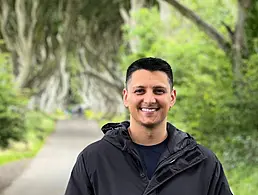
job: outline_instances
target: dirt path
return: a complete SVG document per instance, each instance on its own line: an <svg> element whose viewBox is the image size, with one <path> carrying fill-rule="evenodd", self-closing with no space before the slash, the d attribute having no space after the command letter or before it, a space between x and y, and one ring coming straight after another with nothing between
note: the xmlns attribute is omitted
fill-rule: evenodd
<svg viewBox="0 0 258 195"><path fill-rule="evenodd" d="M59 121L57 125L56 130L48 139L45 145L33 160L27 160L19 162L15 162L4 166L0 170L0 180L1 184L3 187L9 184L15 178L11 185L4 190L0 195L42 195L50 194L53 195L63 195L66 187L70 173L77 156L82 149L89 144L100 138L103 135L95 121L75 120L69 120ZM1 181L1 179L5 181L3 186ZM10 179L5 179L10 176Z"/></svg>
<svg viewBox="0 0 258 195"><path fill-rule="evenodd" d="M30 163L33 160L29 159L24 159L26 160L15 161L17 162L12 162L8 164L1 166L0 167L0 194L4 189L10 185L15 178L19 177Z"/></svg>

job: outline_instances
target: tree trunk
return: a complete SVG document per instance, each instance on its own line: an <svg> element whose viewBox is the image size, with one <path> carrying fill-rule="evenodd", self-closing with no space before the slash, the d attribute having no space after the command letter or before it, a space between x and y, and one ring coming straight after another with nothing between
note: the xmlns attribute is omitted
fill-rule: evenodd
<svg viewBox="0 0 258 195"><path fill-rule="evenodd" d="M145 0L131 0L131 8L128 14L127 12L124 8L120 8L120 13L123 19L125 24L126 24L131 28L129 29L134 29L136 27L137 23L133 17L132 16L132 15L144 6ZM140 41L138 37L134 37L129 41L130 49L132 53L137 53L139 47L139 41Z"/></svg>
<svg viewBox="0 0 258 195"><path fill-rule="evenodd" d="M38 8L38 4L39 4L38 0L33 1L33 5L32 5L30 18L28 19L26 15L25 1L23 0L16 0L15 4L15 8L17 25L17 30L18 32L16 44L15 46L17 50L18 58L20 65L19 69L19 73L17 79L18 87L23 88L27 86L27 82L33 66L35 62L34 60L33 49L33 35L37 20L36 12Z"/></svg>
<svg viewBox="0 0 258 195"><path fill-rule="evenodd" d="M243 83L243 67L244 63L243 59L249 58L248 57L248 49L247 45L245 27L247 15L247 10L250 8L251 4L251 0L238 0L238 11L237 20L234 33L232 48L232 69L234 77L234 81L233 86L238 92L238 89L241 90Z"/></svg>

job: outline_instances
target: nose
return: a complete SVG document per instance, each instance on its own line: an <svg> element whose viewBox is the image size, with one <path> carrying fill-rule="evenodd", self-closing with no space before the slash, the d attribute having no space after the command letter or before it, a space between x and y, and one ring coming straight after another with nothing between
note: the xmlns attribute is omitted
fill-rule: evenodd
<svg viewBox="0 0 258 195"><path fill-rule="evenodd" d="M149 93L145 93L144 98L144 103L148 103L148 104L152 103L156 103L155 93L154 95L153 92L147 92Z"/></svg>

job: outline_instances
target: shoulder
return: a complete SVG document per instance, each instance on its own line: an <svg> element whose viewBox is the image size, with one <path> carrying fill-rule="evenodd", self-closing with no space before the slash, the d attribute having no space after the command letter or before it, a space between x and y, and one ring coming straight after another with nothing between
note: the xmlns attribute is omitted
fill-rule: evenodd
<svg viewBox="0 0 258 195"><path fill-rule="evenodd" d="M101 169L108 166L109 163L106 163L111 161L117 157L117 152L114 151L118 150L111 144L104 139L102 138L103 139L94 142L85 147L80 153L77 158L77 164L82 167L84 167L84 169L91 178L92 174Z"/></svg>
<svg viewBox="0 0 258 195"><path fill-rule="evenodd" d="M108 147L109 143L108 144L105 140L101 139L97 141L91 143L87 146L80 152L79 157L81 157L85 159L88 158L86 159L91 159L91 158L100 154L104 152L105 152L106 148Z"/></svg>
<svg viewBox="0 0 258 195"><path fill-rule="evenodd" d="M173 141L176 142L176 141L180 143L181 143L181 140L185 140L185 138L189 138L194 142L198 145L197 146L202 153L205 157L207 163L208 161L209 165L214 165L214 167L216 163L220 163L216 155L213 151L197 142L194 138L193 136L186 132L181 130L170 124L169 125L169 131L173 133L173 137L175 137Z"/></svg>
<svg viewBox="0 0 258 195"><path fill-rule="evenodd" d="M75 165L75 169L82 170L80 171L84 170L89 173L92 168L100 159L101 154L100 154L103 149L104 147L105 149L105 144L102 139L92 143L87 146L78 154Z"/></svg>
<svg viewBox="0 0 258 195"><path fill-rule="evenodd" d="M214 152L208 148L200 144L197 144L201 151L208 157L214 159L216 159L216 156Z"/></svg>
<svg viewBox="0 0 258 195"><path fill-rule="evenodd" d="M214 152L206 147L200 144L197 144L202 153L205 155L206 159L205 158L205 163L208 167L214 169L219 163L220 165L220 162L218 158Z"/></svg>
<svg viewBox="0 0 258 195"><path fill-rule="evenodd" d="M103 159L108 158L111 156L113 156L117 153L114 151L118 150L113 145L104 139L103 138L99 140L91 143L87 146L80 152L78 156L77 161L83 161L84 164L88 166L94 166L102 161Z"/></svg>

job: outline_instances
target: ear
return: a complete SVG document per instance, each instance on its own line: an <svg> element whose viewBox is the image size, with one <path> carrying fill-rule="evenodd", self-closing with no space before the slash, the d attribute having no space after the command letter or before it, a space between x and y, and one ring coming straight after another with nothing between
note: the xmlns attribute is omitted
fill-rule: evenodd
<svg viewBox="0 0 258 195"><path fill-rule="evenodd" d="M124 88L123 91L123 102L125 107L127 108L128 106L128 99L127 101L128 96L128 92L126 88Z"/></svg>
<svg viewBox="0 0 258 195"><path fill-rule="evenodd" d="M171 99L170 104L170 108L173 107L176 101L176 90L174 89L172 89L170 96Z"/></svg>

